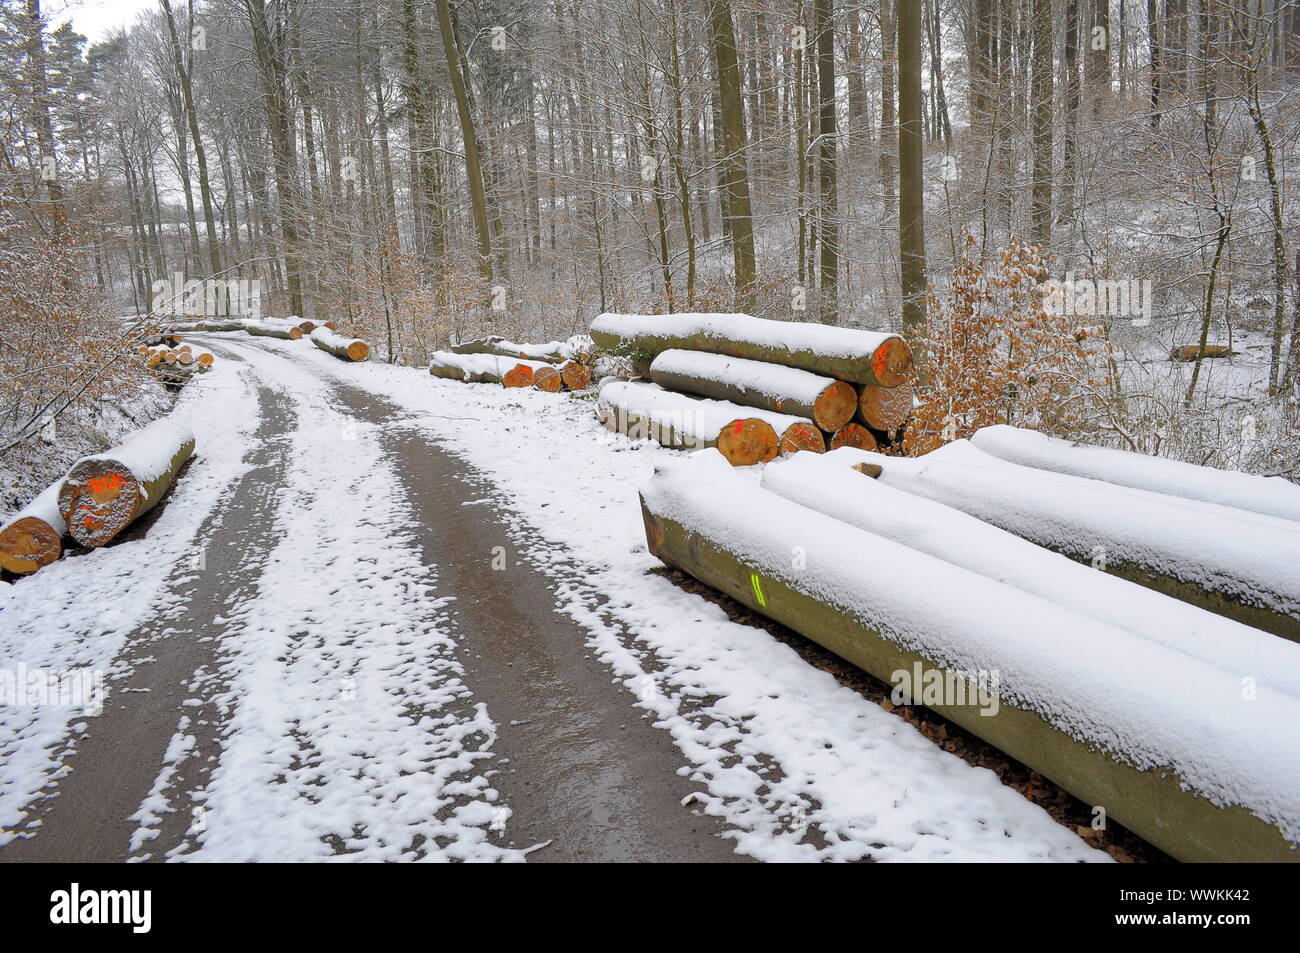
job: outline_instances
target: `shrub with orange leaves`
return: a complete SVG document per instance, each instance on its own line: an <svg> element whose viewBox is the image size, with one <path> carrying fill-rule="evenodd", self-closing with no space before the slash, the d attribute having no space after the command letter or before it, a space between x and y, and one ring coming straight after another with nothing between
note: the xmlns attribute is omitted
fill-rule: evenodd
<svg viewBox="0 0 1300 953"><path fill-rule="evenodd" d="M969 236L944 294L930 287L927 298L927 322L922 341L927 358L924 383L917 387L918 405L905 433L904 454L920 455L991 424L1013 424L1063 436L1077 435L1084 427L1092 406L1108 385L1105 356L1094 344L1093 329L1081 326L1077 317L1055 314L1045 306L1040 280L1046 274L1039 250L1013 238L1009 247L1000 249L987 267L971 256L977 242Z"/></svg>

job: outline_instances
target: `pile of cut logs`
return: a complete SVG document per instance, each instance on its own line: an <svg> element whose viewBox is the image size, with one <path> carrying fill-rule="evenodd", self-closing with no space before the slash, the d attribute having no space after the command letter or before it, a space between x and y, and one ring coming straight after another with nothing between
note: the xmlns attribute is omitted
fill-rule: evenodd
<svg viewBox="0 0 1300 953"><path fill-rule="evenodd" d="M343 360L358 362L368 360L371 347L363 340L339 334L331 321L318 322L293 316L288 318L202 319L170 326L169 336L182 332L244 332L255 336L297 341L305 336L317 347Z"/></svg>
<svg viewBox="0 0 1300 953"><path fill-rule="evenodd" d="M178 389L196 373L207 373L215 363L215 356L206 350L195 349L174 334L163 335L156 344L142 344L137 350L146 366L164 385L172 389Z"/></svg>
<svg viewBox="0 0 1300 953"><path fill-rule="evenodd" d="M898 336L890 333L762 319L742 314L600 315L592 325L591 337L598 346L629 358L641 379L631 381L603 380L596 409L603 424L631 437L654 439L665 446L682 449L717 447L733 466L751 465L801 450L819 453L845 446L876 451L898 443L913 407L912 362L909 346Z"/></svg>
<svg viewBox="0 0 1300 953"><path fill-rule="evenodd" d="M194 453L196 439L189 427L165 418L139 430L114 448L78 459L66 475L47 488L0 527L0 568L19 575L31 573L61 558L65 536L84 548L97 548L111 541L136 519L153 508L170 489L182 467Z"/></svg>
<svg viewBox="0 0 1300 953"><path fill-rule="evenodd" d="M431 375L446 379L473 382L498 383L508 388L531 387L553 393L563 390L580 391L591 386L595 361L593 341L586 335L577 335L564 341L555 341L539 345L521 344L493 336L451 346L432 355L429 371Z"/></svg>

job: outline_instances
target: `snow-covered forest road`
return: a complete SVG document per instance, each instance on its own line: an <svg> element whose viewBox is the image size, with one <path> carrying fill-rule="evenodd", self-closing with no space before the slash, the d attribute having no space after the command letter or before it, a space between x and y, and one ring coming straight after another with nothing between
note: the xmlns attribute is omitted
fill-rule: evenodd
<svg viewBox="0 0 1300 953"><path fill-rule="evenodd" d="M764 630L731 621L719 606L675 585L646 551L635 490L672 451L630 443L598 427L588 398L442 382L415 368L344 364L301 342L212 339L219 369L188 386L175 412L195 428L199 451L168 500L111 546L65 559L0 591L0 657L36 671L86 670L104 675L103 712L53 705L0 708L0 860L763 860L1108 859L988 772L943 751L910 725L818 670Z"/></svg>

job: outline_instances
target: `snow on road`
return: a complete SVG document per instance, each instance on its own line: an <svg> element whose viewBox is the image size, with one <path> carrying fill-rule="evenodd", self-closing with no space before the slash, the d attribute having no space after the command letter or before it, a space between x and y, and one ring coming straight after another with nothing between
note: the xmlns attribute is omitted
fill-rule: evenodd
<svg viewBox="0 0 1300 953"><path fill-rule="evenodd" d="M511 526L519 555L552 581L557 607L590 632L589 645L627 689L629 718L637 707L671 737L681 757L679 772L705 791L696 806L721 819L738 852L763 860L1108 860L993 775L937 748L914 728L808 664L764 630L731 622L717 605L672 585L646 550L636 491L659 461L677 456L654 445L634 445L598 426L590 397L440 381L418 369L346 364L302 342L213 338L249 362L221 361L223 369L192 386L180 405L197 431L204 466L192 470L147 536L55 565L0 592L0 664L121 667L117 654L129 632L151 613L168 610L167 574L203 544L194 533L241 467L257 415L248 378L293 400L299 415L276 508L277 543L251 593L221 623L218 670L191 691L211 685L222 717L218 763L202 790L177 790L185 761L203 754L183 713L150 793L136 814L135 858L207 860L522 859L524 852L501 847L510 816L485 766L500 727L473 692L456 657L457 631L432 591L438 568L422 565L413 536L422 519L411 510L375 426L332 409L330 382L347 382L397 405L407 415L385 426L409 428L455 453L496 489L490 499ZM84 717L64 709L0 708L0 823L11 826L61 763L62 747ZM158 833L161 818L200 804L202 819L177 842Z"/></svg>

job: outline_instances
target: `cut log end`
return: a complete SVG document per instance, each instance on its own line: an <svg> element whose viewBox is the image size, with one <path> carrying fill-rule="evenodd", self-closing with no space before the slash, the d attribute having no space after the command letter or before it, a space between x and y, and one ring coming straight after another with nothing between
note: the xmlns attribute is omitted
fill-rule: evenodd
<svg viewBox="0 0 1300 953"><path fill-rule="evenodd" d="M876 451L878 447L876 440L867 428L856 423L850 423L835 433L830 442L830 449L834 450L843 447L849 447L871 451Z"/></svg>
<svg viewBox="0 0 1300 953"><path fill-rule="evenodd" d="M891 388L864 386L858 402L860 421L873 429L888 433L896 432L907 420L913 409L914 388L912 384L907 383Z"/></svg>
<svg viewBox="0 0 1300 953"><path fill-rule="evenodd" d="M60 533L43 520L35 517L25 517L0 530L0 567L16 574L28 574L54 562L60 557L62 550L62 539Z"/></svg>
<svg viewBox="0 0 1300 953"><path fill-rule="evenodd" d="M550 393L556 393L562 390L564 385L561 371L555 367L547 366L536 370L533 374L533 386L540 390Z"/></svg>
<svg viewBox="0 0 1300 953"><path fill-rule="evenodd" d="M565 387L571 391L584 390L591 386L592 376L591 371L585 366L576 361L571 360L560 366L560 373Z"/></svg>
<svg viewBox="0 0 1300 953"><path fill-rule="evenodd" d="M857 408L858 400L855 388L846 381L835 381L819 395L813 405L813 418L818 427L829 432L835 432L852 420Z"/></svg>
<svg viewBox="0 0 1300 953"><path fill-rule="evenodd" d="M347 345L346 351L348 358L355 362L365 361L369 355L370 348L364 341L358 340L354 340Z"/></svg>
<svg viewBox="0 0 1300 953"><path fill-rule="evenodd" d="M748 466L772 460L777 456L780 441L774 428L765 421L755 418L746 418L733 421L723 428L717 439L717 448L733 466Z"/></svg>
<svg viewBox="0 0 1300 953"><path fill-rule="evenodd" d="M504 387L511 388L519 388L532 386L534 379L534 373L532 368L526 365L517 365L506 372L502 377L501 381Z"/></svg>
<svg viewBox="0 0 1300 953"><path fill-rule="evenodd" d="M67 523L69 535L80 545L91 548L105 545L136 518L143 489L128 468L111 460L92 459L78 462L69 473L60 491L59 498L60 509Z"/></svg>
<svg viewBox="0 0 1300 953"><path fill-rule="evenodd" d="M900 337L891 337L879 346L871 356L871 371L879 386L887 388L898 387L907 381L912 372L912 356L909 345Z"/></svg>
<svg viewBox="0 0 1300 953"><path fill-rule="evenodd" d="M826 442L822 431L816 426L810 423L799 423L788 427L782 435L779 448L779 452L783 455L800 451L806 451L820 454L826 452Z"/></svg>

